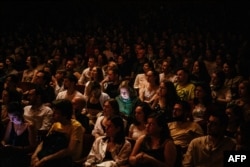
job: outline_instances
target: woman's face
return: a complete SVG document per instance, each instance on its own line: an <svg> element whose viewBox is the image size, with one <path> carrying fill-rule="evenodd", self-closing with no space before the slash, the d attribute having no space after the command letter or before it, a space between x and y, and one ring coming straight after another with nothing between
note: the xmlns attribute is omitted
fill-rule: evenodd
<svg viewBox="0 0 250 167"><path fill-rule="evenodd" d="M159 88L159 95L162 96L166 95L167 91L167 89L164 83L165 82L161 82Z"/></svg>
<svg viewBox="0 0 250 167"><path fill-rule="evenodd" d="M31 59L29 55L26 60L27 67L28 66L32 65L31 64Z"/></svg>
<svg viewBox="0 0 250 167"><path fill-rule="evenodd" d="M155 79L154 75L152 71L148 71L146 74L147 81L150 83L153 83Z"/></svg>
<svg viewBox="0 0 250 167"><path fill-rule="evenodd" d="M199 63L196 61L195 61L193 67L193 69L192 73L198 73L199 71Z"/></svg>
<svg viewBox="0 0 250 167"><path fill-rule="evenodd" d="M240 97L245 96L246 92L246 88L244 84L242 83L240 83L238 87L238 92Z"/></svg>
<svg viewBox="0 0 250 167"><path fill-rule="evenodd" d="M113 111L113 110L109 102L107 100L103 105L103 112L104 116L108 116L107 117L112 115Z"/></svg>
<svg viewBox="0 0 250 167"><path fill-rule="evenodd" d="M129 92L127 88L120 88L120 95L123 99L127 100L131 97L130 96Z"/></svg>
<svg viewBox="0 0 250 167"><path fill-rule="evenodd" d="M147 119L146 130L148 135L160 134L161 132L161 127L159 127L155 119L153 118L149 118Z"/></svg>
<svg viewBox="0 0 250 167"><path fill-rule="evenodd" d="M143 65L143 69L145 73L149 71L150 69L149 65L150 64L146 63Z"/></svg>
<svg viewBox="0 0 250 167"><path fill-rule="evenodd" d="M225 74L229 74L230 72L230 66L229 68L228 64L224 63L223 67L223 71Z"/></svg>
<svg viewBox="0 0 250 167"><path fill-rule="evenodd" d="M144 109L140 106L137 106L135 110L135 117L137 121L143 123L144 122L144 118L145 116L143 110Z"/></svg>
<svg viewBox="0 0 250 167"><path fill-rule="evenodd" d="M8 114L8 116L11 122L13 122L15 124L20 125L22 123L22 119L20 118L16 115L12 114Z"/></svg>
<svg viewBox="0 0 250 167"><path fill-rule="evenodd" d="M106 124L106 135L109 137L115 137L116 134L120 131L120 127L115 127L115 126L109 119Z"/></svg>
<svg viewBox="0 0 250 167"><path fill-rule="evenodd" d="M7 91L5 90L3 90L2 93L2 100L3 104L7 104L9 100L9 95Z"/></svg>
<svg viewBox="0 0 250 167"><path fill-rule="evenodd" d="M124 61L123 57L122 56L118 56L117 62L118 64L122 64Z"/></svg>
<svg viewBox="0 0 250 167"><path fill-rule="evenodd" d="M93 67L91 71L91 77L94 78L97 76L97 68L95 67Z"/></svg>

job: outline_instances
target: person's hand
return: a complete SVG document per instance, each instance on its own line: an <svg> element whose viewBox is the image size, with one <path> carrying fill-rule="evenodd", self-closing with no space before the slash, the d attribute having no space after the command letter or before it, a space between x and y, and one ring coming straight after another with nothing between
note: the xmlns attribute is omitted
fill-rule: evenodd
<svg viewBox="0 0 250 167"><path fill-rule="evenodd" d="M43 158L40 160L36 161L34 167L43 167L46 161L46 160L47 159Z"/></svg>
<svg viewBox="0 0 250 167"><path fill-rule="evenodd" d="M144 163L145 159L144 158L145 153L143 152L141 152L137 154L136 157L136 162L139 163Z"/></svg>
<svg viewBox="0 0 250 167"><path fill-rule="evenodd" d="M38 164L39 160L37 156L32 156L31 159L31 167L36 167L36 164Z"/></svg>

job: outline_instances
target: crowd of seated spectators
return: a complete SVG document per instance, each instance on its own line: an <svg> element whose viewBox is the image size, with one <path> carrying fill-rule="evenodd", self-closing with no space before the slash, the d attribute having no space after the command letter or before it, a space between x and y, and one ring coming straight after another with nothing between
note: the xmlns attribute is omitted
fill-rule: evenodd
<svg viewBox="0 0 250 167"><path fill-rule="evenodd" d="M49 19L47 24L32 24L28 21L16 21L16 28L0 29L0 78L1 108L0 138L1 142L0 151L0 167L6 167L14 165L6 161L14 159L13 163L29 164L33 167L51 167L58 163L62 166L68 167L85 166L170 166L220 166L223 162L223 151L242 150L249 150L248 141L250 136L245 132L249 128L250 116L250 70L246 56L249 52L249 42L242 25L242 29L227 28L230 16L226 11L222 17L217 11L218 17L204 13L210 9L198 4L195 11L187 4L186 8L162 3L151 5L129 2L122 8L115 5L113 14L108 7L103 9L110 10L105 14L100 6L93 5L89 12L100 13L95 15L87 14L81 16L81 10L75 17L71 18L69 12L62 25L60 21L54 23L53 16ZM89 147L88 155L81 157L85 147ZM213 160L204 154L204 150L214 156ZM86 135L92 136L91 142L86 142L85 137L89 139ZM128 13L130 9L131 14L126 17L122 11ZM11 151L17 152L10 158Z"/></svg>

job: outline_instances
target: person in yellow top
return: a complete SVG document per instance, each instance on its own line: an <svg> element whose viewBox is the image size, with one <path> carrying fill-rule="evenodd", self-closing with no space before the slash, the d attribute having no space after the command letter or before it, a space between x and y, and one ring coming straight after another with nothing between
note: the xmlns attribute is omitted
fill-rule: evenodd
<svg viewBox="0 0 250 167"><path fill-rule="evenodd" d="M52 106L54 112L53 116L54 118L54 122L47 135L45 139L38 146L33 154L31 158L31 167L50 167L54 166L67 167L74 161L80 159L82 151L83 137L84 131L85 133L85 128L76 120L71 118L73 111L72 103L69 100L63 99L53 101ZM52 149L52 147L56 148L58 149Z"/></svg>
<svg viewBox="0 0 250 167"><path fill-rule="evenodd" d="M175 83L175 85L177 93L181 100L189 101L190 102L194 98L194 94L195 86L192 82L191 84L189 76L190 75L188 70L184 68L179 68L176 73L177 77L177 83Z"/></svg>

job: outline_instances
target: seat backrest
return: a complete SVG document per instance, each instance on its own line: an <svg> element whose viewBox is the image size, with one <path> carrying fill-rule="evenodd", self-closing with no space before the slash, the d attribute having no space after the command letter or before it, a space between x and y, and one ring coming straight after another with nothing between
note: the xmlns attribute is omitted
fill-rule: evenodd
<svg viewBox="0 0 250 167"><path fill-rule="evenodd" d="M95 139L95 137L91 134L84 134L83 137L83 143L82 156L83 158L87 156L88 156L89 153L92 147L93 143Z"/></svg>

